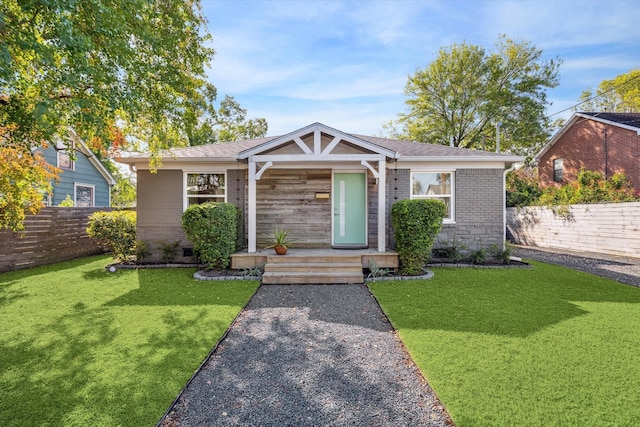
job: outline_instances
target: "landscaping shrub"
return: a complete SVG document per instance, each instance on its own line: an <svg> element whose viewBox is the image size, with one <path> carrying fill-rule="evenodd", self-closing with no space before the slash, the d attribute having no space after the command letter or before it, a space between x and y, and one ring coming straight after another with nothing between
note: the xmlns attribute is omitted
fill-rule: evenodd
<svg viewBox="0 0 640 427"><path fill-rule="evenodd" d="M536 203L542 192L538 184L538 177L536 171L528 167L509 172L506 177L506 203L507 207L513 207L530 206Z"/></svg>
<svg viewBox="0 0 640 427"><path fill-rule="evenodd" d="M194 246L194 251L197 256L209 269L226 269L229 265L231 256L236 249L238 239L237 235L239 214L239 210L235 205L228 203L207 202L199 205L192 205L182 214L182 224L188 239Z"/></svg>
<svg viewBox="0 0 640 427"><path fill-rule="evenodd" d="M400 262L400 273L406 275L417 275L422 273L423 266L428 262L435 239L441 229L443 219L446 213L446 206L442 201L435 199L407 199L394 203L391 210L391 222L394 232L395 240Z"/></svg>
<svg viewBox="0 0 640 427"><path fill-rule="evenodd" d="M577 180L558 188L550 187L545 190L539 199L537 204L542 205L561 205L636 201L638 199L628 179L624 173L615 173L606 180L602 173L581 169L577 176Z"/></svg>
<svg viewBox="0 0 640 427"><path fill-rule="evenodd" d="M87 233L91 238L98 240L99 245L108 251L112 253L113 258L117 261L125 261L136 253L136 211L114 211L110 212L100 211L92 214L89 218Z"/></svg>

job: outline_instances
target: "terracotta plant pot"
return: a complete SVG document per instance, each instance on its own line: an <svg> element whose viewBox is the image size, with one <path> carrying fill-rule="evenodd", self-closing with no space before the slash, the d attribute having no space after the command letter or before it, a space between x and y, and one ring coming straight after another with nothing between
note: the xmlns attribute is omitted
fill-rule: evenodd
<svg viewBox="0 0 640 427"><path fill-rule="evenodd" d="M273 247L277 255L285 255L287 251L287 246L277 245Z"/></svg>

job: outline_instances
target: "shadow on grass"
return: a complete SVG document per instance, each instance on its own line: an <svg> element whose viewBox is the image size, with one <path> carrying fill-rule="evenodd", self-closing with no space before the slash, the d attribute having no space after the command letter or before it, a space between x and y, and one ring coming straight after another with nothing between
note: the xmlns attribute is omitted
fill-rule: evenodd
<svg viewBox="0 0 640 427"><path fill-rule="evenodd" d="M68 261L16 271L0 273L0 307L10 304L21 299L29 296L29 293L18 287L13 286L20 282L21 280L26 279L40 275L49 275L80 268L88 264L95 262L101 258L108 259L106 255L99 255Z"/></svg>
<svg viewBox="0 0 640 427"><path fill-rule="evenodd" d="M213 329L225 330L225 323L203 319L208 316L204 309L187 319L171 313L162 316L161 331L133 344L125 342L131 337L123 336L112 313L104 308L60 317L53 331L48 328L41 330L46 344L26 342L2 346L0 385L3 403L0 409L0 419L3 425L153 425L174 398L215 341L211 336L203 332Z"/></svg>
<svg viewBox="0 0 640 427"><path fill-rule="evenodd" d="M197 287L191 277L192 271L176 270L105 273L99 257L68 262L64 267L28 272L8 273L12 278L0 284L0 297L19 303L2 307L4 319L15 319L0 337L0 426L45 425L154 425L257 287L257 283L237 283L234 290L223 286ZM37 293L42 279L33 275L51 272L44 284L46 290L56 289L64 298L50 300ZM220 304L218 308L194 306L203 304ZM110 303L99 305L98 301L108 301L109 297L114 298ZM85 265L94 262L95 267Z"/></svg>
<svg viewBox="0 0 640 427"><path fill-rule="evenodd" d="M183 306L206 305L238 305L239 295L246 293L245 281L198 281L193 279L194 269L180 268L182 269L162 269L138 270L137 276L139 287L104 304L106 306ZM121 272L115 274L126 274L131 272ZM212 292L212 289L218 289L220 292Z"/></svg>
<svg viewBox="0 0 640 427"><path fill-rule="evenodd" d="M474 269L435 269L435 278L429 281L409 281L387 285L383 283L373 283L369 286L396 329L428 329L501 335L511 337L525 337L550 326L575 317L589 314L573 303L581 301L640 303L640 293L637 289L577 271L535 262L533 269L482 270Z"/></svg>
<svg viewBox="0 0 640 427"><path fill-rule="evenodd" d="M52 264L29 268L27 269L0 273L0 285L11 284L21 279L23 279L38 275L56 273L68 270L75 269L94 262L104 257L105 263L111 257L107 255L97 255L95 256L85 257L73 260L60 262Z"/></svg>

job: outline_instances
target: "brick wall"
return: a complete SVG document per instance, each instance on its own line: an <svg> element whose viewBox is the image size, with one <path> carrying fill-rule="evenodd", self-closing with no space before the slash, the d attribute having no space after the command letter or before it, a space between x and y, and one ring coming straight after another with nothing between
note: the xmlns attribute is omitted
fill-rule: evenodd
<svg viewBox="0 0 640 427"><path fill-rule="evenodd" d="M517 244L543 247L595 252L636 257L640 257L640 202L629 203L620 203L577 205L570 206L568 210L553 210L546 207L507 208L507 227Z"/></svg>
<svg viewBox="0 0 640 427"><path fill-rule="evenodd" d="M502 245L504 237L503 209L504 205L503 174L503 169L457 169L456 174L455 199L455 224L444 224L439 237L440 242L456 242L460 243L469 250L475 250L481 247L489 248L493 245Z"/></svg>
<svg viewBox="0 0 640 427"><path fill-rule="evenodd" d="M618 171L624 172L631 181L636 189L640 189L640 168L638 164L640 153L640 137L636 132L607 124L587 119L578 119L541 158L538 167L540 184L543 186L558 185L574 181L581 168L605 174L605 129L606 131L606 151L607 177ZM564 170L563 182L559 184L553 181L553 160L562 157Z"/></svg>
<svg viewBox="0 0 640 427"><path fill-rule="evenodd" d="M28 215L25 222L25 230L23 234L18 234L8 230L0 230L0 272L23 269L102 253L104 252L86 233L89 215L97 211L109 211L113 209L106 207L84 208L70 208L48 207L43 209L36 215Z"/></svg>
<svg viewBox="0 0 640 427"><path fill-rule="evenodd" d="M187 240L181 225L181 219L183 211L183 174L181 170L159 170L154 174L146 170L138 170L137 175L137 239L148 244L152 254L147 260L151 262L160 260L162 255L160 248L162 244L167 244L180 241L180 247L192 247L191 243ZM184 259L180 250L176 261L191 261L190 257Z"/></svg>
<svg viewBox="0 0 640 427"><path fill-rule="evenodd" d="M474 250L483 247L489 249L493 244L502 245L504 236L503 209L504 204L503 179L503 169L458 169L455 174L455 224L444 224L438 238L438 245L442 246L455 241L458 245L462 245L469 250ZM410 170L389 170L388 197L391 205L394 201L410 198Z"/></svg>

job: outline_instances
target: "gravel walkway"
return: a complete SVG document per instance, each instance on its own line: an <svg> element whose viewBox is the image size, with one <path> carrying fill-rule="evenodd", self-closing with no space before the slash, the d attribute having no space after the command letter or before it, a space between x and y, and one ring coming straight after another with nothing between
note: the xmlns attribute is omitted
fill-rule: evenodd
<svg viewBox="0 0 640 427"><path fill-rule="evenodd" d="M596 253L571 251L560 249L553 249L514 245L512 253L516 256L520 257L563 266L579 270L599 276L607 278L638 287L640 287L640 258L634 258Z"/></svg>
<svg viewBox="0 0 640 427"><path fill-rule="evenodd" d="M163 426L241 425L246 426L444 426L453 424L440 402L413 363L375 300L364 285L270 285L261 286L218 347L187 387L171 411L159 424Z"/></svg>

